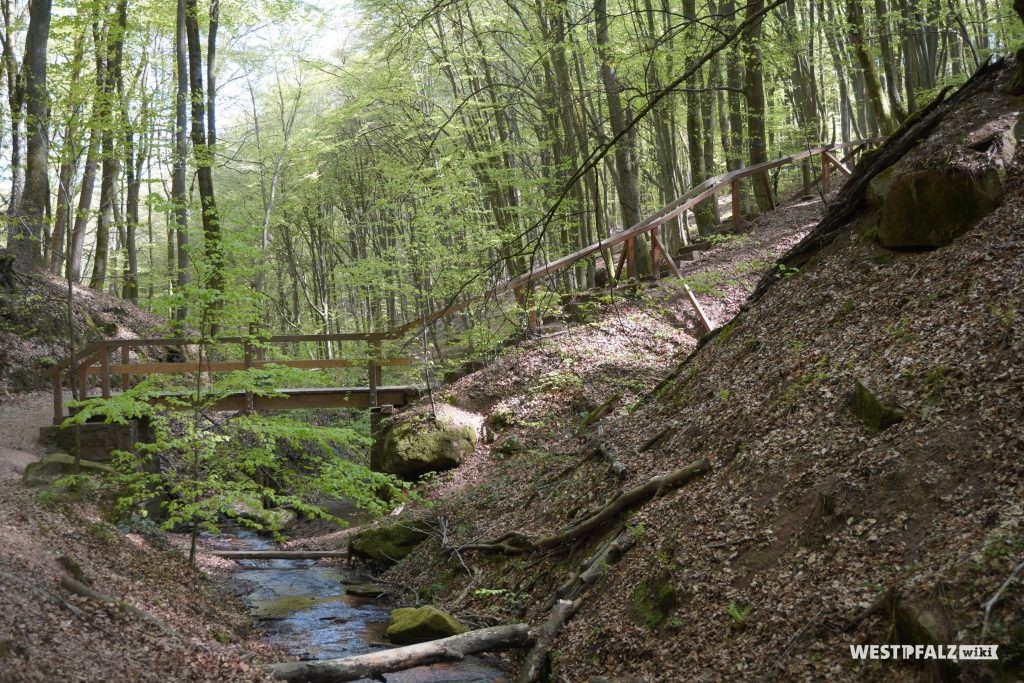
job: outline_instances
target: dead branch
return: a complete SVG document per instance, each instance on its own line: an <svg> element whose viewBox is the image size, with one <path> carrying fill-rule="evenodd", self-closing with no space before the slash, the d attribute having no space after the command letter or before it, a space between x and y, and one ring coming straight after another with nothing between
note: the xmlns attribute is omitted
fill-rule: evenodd
<svg viewBox="0 0 1024 683"><path fill-rule="evenodd" d="M579 607L582 601L559 600L552 609L546 621L536 632L536 640L534 645L525 657L515 681L519 683L531 683L541 680L548 668L548 656L558 634L562 627Z"/></svg>
<svg viewBox="0 0 1024 683"><path fill-rule="evenodd" d="M535 540L517 532L509 532L489 542L469 544L461 548L492 552L510 552L520 553L526 550L552 549L589 536L604 527L624 511L644 504L651 499L682 486L710 471L711 467L709 460L705 459L664 475L653 478L645 484L631 489L620 494L603 507L577 524L559 533Z"/></svg>

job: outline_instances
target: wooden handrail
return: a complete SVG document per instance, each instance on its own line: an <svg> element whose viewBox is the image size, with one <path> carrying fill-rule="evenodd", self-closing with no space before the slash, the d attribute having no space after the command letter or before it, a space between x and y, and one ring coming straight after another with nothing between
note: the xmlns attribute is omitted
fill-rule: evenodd
<svg viewBox="0 0 1024 683"><path fill-rule="evenodd" d="M481 297L466 297L464 300L384 332L277 335L266 337L220 337L209 341L213 343L245 345L245 360L204 363L161 363L133 364L126 362L129 349L151 346L185 346L200 343L197 339L186 337L97 340L88 344L77 355L74 371L82 379L91 374L101 374L104 395L110 395L110 374L175 374L198 371L215 372L246 369L274 364L299 368L355 367L366 363L370 395L375 397L381 382L381 369L385 366L407 366L413 364L409 358L380 358L382 341L403 339L410 331L464 308ZM545 276L559 271L591 255L624 243L629 247L635 239L659 228L669 221L728 187L733 194L734 221L737 217L738 180L763 173L779 166L820 155L822 160L822 185L827 189L830 165L834 165L847 176L851 172L844 164L859 150L883 138L870 139L823 145L712 177L695 186L678 198L629 228L492 287L482 297L495 296L526 287ZM252 350L276 343L327 342L333 341L365 341L372 345L369 361L343 359L267 361L261 357L254 361ZM67 359L46 370L54 391L55 424L61 422L63 401L61 374L73 364ZM703 327L710 332L714 324L706 315L689 287L683 289ZM652 253L656 266L661 252L665 256L674 275L683 278L670 254L665 253L663 245L655 241ZM108 354L118 349L122 352L121 363L111 364ZM849 148L853 151L840 159L830 152ZM632 249L623 250L622 261L626 261ZM80 384L82 395L88 395L83 380ZM101 368L93 367L99 361Z"/></svg>

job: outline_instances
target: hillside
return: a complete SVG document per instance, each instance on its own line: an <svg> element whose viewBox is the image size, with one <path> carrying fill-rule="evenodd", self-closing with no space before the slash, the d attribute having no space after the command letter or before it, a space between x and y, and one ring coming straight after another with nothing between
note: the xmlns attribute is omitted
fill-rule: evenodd
<svg viewBox="0 0 1024 683"><path fill-rule="evenodd" d="M1019 105L999 91L1010 73L1004 66L985 75L968 94L946 106L941 121L904 161L900 174L937 165L1000 169L1003 202L966 234L937 249L884 249L876 241L880 212L864 202L801 269L784 270L770 289L683 362L673 358L687 343L662 343L630 303L604 309L597 323L525 344L450 388L444 400L482 412L498 434L455 473L437 477L429 488L440 517L440 531L389 574L422 596L480 623L523 618L537 624L546 617L556 586L570 578L582 561L627 525L635 542L583 596L583 600L555 644L557 673L572 681L601 676L667 680L854 678L906 679L958 673L972 680L982 675L979 662L935 670L904 663L853 661L850 643L1000 643L996 678L1013 679L1023 667L1024 589L1011 581L987 616L981 607L1021 563L1024 388L1021 306L1024 268L1024 152L1014 147L1021 130ZM514 531L533 539L565 528L598 509L617 493L704 458L713 466L708 475L635 509L575 545L507 554L467 548ZM903 414L903 420L884 429L872 428L852 413L849 402L859 381ZM596 427L578 428L587 412L620 390L626 397ZM599 441L626 468L620 481L592 450ZM631 340L612 337L606 330L632 324L640 327ZM655 393L645 393L668 368L674 368Z"/></svg>

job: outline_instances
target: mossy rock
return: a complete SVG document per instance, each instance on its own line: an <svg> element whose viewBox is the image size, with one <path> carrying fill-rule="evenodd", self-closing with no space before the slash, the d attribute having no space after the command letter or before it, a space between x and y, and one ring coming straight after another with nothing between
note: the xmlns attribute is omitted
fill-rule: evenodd
<svg viewBox="0 0 1024 683"><path fill-rule="evenodd" d="M457 467L463 459L473 452L477 444L480 420L479 416L446 404L438 404L436 419L419 412L398 416L386 429L381 447L371 463L371 469L411 480L429 472L441 471Z"/></svg>
<svg viewBox="0 0 1024 683"><path fill-rule="evenodd" d="M887 248L938 248L948 244L967 232L1002 203L1003 195L1003 172L994 167L976 175L959 168L941 168L900 173L899 168L895 166L870 181L868 192L868 200L880 210L875 236L881 245Z"/></svg>
<svg viewBox="0 0 1024 683"><path fill-rule="evenodd" d="M267 509L257 497L251 496L243 500L237 501L231 505L229 516L238 519L246 520L257 524L261 527L281 531L285 531L295 526L298 521L298 515L295 511L285 508L275 508Z"/></svg>
<svg viewBox="0 0 1024 683"><path fill-rule="evenodd" d="M259 619L270 620L283 619L295 613L312 608L317 602L316 598L306 595L285 595L255 604L255 616Z"/></svg>
<svg viewBox="0 0 1024 683"><path fill-rule="evenodd" d="M399 645L403 645L439 639L468 632L469 628L447 613L432 606L427 605L417 608L401 608L391 611L391 622L386 633L391 642Z"/></svg>
<svg viewBox="0 0 1024 683"><path fill-rule="evenodd" d="M393 591L388 587L382 584L372 583L362 583L345 585L345 593L352 596L376 598L390 594Z"/></svg>
<svg viewBox="0 0 1024 683"><path fill-rule="evenodd" d="M105 475L115 473L114 469L105 464L83 459L76 465L74 457L63 453L58 453L45 456L42 460L30 463L26 466L22 479L23 483L28 486L38 486L47 485L57 479L74 474L84 474Z"/></svg>
<svg viewBox="0 0 1024 683"><path fill-rule="evenodd" d="M888 402L883 402L858 379L855 384L850 403L851 411L868 426L876 430L880 431L900 422L905 418L904 410Z"/></svg>
<svg viewBox="0 0 1024 683"><path fill-rule="evenodd" d="M349 541L349 553L356 557L387 563L394 563L408 556L416 546L428 537L427 523L421 520L413 521L405 520L391 525L367 529L354 534Z"/></svg>
<svg viewBox="0 0 1024 683"><path fill-rule="evenodd" d="M665 572L654 577L641 581L632 592L628 612L629 618L639 625L652 629L657 629L673 614L680 604L680 597L669 573Z"/></svg>

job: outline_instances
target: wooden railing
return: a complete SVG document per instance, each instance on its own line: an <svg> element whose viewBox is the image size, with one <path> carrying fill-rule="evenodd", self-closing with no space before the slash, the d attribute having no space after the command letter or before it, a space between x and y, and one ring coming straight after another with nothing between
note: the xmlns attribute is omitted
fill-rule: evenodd
<svg viewBox="0 0 1024 683"><path fill-rule="evenodd" d="M271 365L307 369L365 368L367 381L365 386L366 402L371 408L380 405L378 395L383 385L383 367L410 367L414 361L408 357L382 357L382 342L398 338L392 333L341 333L337 334L280 335L257 340L237 337L218 338L209 341L218 345L236 345L241 347L242 360L213 360L200 362L156 362L132 360L131 351L149 347L171 348L195 345L197 340L184 337L100 340L89 343L76 356L73 364L70 358L48 369L53 391L54 424L59 424L64 418L63 377L74 373L79 400L90 397L89 377L98 376L99 392L104 399L111 396L114 376L120 378L119 385L122 390L131 387L137 377L158 374L214 373L265 367ZM368 357L359 359L345 358L307 359L267 358L267 350L274 345L303 342L324 343L347 342L364 342L371 348ZM247 394L244 398L244 406L252 410L253 397Z"/></svg>
<svg viewBox="0 0 1024 683"><path fill-rule="evenodd" d="M846 164L867 146L880 142L881 137L865 140L820 146L713 177L692 188L682 196L629 228L497 285L480 297L470 297L383 333L351 333L272 336L257 343L247 338L217 338L215 343L242 345L242 360L203 362L131 362L131 350L146 347L175 347L195 344L197 340L185 338L114 339L91 342L78 353L74 366L69 359L48 370L53 388L54 422L58 424L63 420L63 377L66 372L75 373L80 398L88 396L88 377L98 374L101 395L106 398L111 395L112 377L120 376L121 389L130 387L134 376L157 374L182 374L196 372L220 372L263 367L269 363L289 367L311 369L366 367L367 385L357 390L366 394L365 402L370 407L379 406L379 390L382 386L382 368L390 366L410 366L413 360L405 357L382 358L381 351L383 341L404 339L409 332L466 307L475 300L533 288L538 281L601 251L623 245L614 274L617 279L625 266L631 276L636 274L636 239L650 234L653 271L659 274L662 257L673 274L682 279L673 255L667 253L655 231L670 221L727 189L731 194L733 223L738 226L742 218L740 208L740 181L790 163L820 156L820 186L823 193L829 190L832 166L848 176L852 173ZM266 348L272 344L353 342L367 342L371 348L368 360L338 359L266 360ZM703 327L710 332L714 327L690 288L684 284L683 290ZM247 395L243 406L252 410L253 398ZM404 387L390 387L390 395L399 395ZM839 159L832 153L839 150L851 150ZM112 362L111 357L118 354L118 362Z"/></svg>

